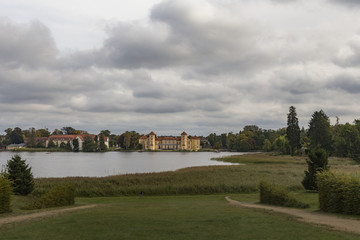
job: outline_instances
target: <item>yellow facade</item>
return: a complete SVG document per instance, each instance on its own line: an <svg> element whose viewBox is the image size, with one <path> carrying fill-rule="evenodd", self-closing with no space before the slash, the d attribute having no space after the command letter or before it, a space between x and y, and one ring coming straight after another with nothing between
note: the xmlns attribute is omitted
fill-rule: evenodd
<svg viewBox="0 0 360 240"><path fill-rule="evenodd" d="M186 132L182 132L181 137L156 137L156 133L152 132L147 136L143 135L145 136L140 137L139 142L143 146L143 150L181 150L196 151L200 150L200 138L187 136Z"/></svg>

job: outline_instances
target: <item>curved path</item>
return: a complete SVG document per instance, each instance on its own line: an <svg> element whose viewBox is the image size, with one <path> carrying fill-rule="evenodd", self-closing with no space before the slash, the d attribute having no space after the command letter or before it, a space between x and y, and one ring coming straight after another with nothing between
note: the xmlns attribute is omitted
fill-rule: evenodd
<svg viewBox="0 0 360 240"><path fill-rule="evenodd" d="M91 204L93 205L87 205L69 208L59 209L41 212L16 216L0 218L0 227L5 224L6 224L25 221L35 219L49 217L57 216L63 213L69 212L86 209L93 208L97 206L96 204Z"/></svg>
<svg viewBox="0 0 360 240"><path fill-rule="evenodd" d="M360 220L347 218L343 218L336 216L329 215L301 210L297 209L258 204L249 203L245 203L233 200L226 196L226 199L231 205L236 206L257 209L282 213L297 217L297 220L304 222L313 224L330 226L332 229L358 234L360 234Z"/></svg>

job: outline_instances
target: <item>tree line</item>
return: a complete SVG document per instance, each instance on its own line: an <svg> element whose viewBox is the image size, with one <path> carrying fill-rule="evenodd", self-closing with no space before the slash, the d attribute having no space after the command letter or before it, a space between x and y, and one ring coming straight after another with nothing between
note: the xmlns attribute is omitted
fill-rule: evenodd
<svg viewBox="0 0 360 240"><path fill-rule="evenodd" d="M311 149L318 147L323 148L330 156L348 157L360 160L360 119L356 119L351 123L340 124L338 117L335 124L331 126L329 118L323 110L315 111L310 118L307 129L299 127L296 109L294 106L291 106L287 115L287 127L276 130L272 130L262 129L255 125L251 125L245 126L242 130L237 133L232 132L220 134L212 133L206 138L210 147L217 149L225 149L244 152L253 151L276 151L285 154L297 155L305 153Z"/></svg>
<svg viewBox="0 0 360 240"><path fill-rule="evenodd" d="M108 150L104 142L105 137L109 138L109 148L112 149L120 148L128 150L141 148L138 141L140 134L135 131L127 131L119 135L115 134L112 134L110 130L101 130L95 138L90 137L87 131L82 130L78 130L72 127L68 126L60 129L56 129L51 133L47 128L41 129L30 128L30 129L23 130L19 127L11 128L7 128L4 135L0 135L0 150L11 144L18 144L25 143L28 148L45 148L45 142L40 140L43 138L47 138L51 135L76 135L81 134L85 135L83 146L83 151L90 152L103 151ZM58 146L52 141L50 140L47 147L50 148L60 148L71 151L78 151L79 145L78 140L74 139L72 143L73 147L72 148L69 141L67 144L63 143Z"/></svg>
<svg viewBox="0 0 360 240"><path fill-rule="evenodd" d="M307 129L299 127L296 109L294 106L290 106L287 116L287 127L281 128L276 130L268 129L263 129L255 125L247 125L240 131L236 133L232 132L219 134L212 133L205 137L200 137L202 148L221 149L243 152L256 151L274 151L290 155L302 154L314 147L318 146L324 149L330 155L342 157L349 157L360 160L360 119L355 119L353 123L340 124L338 117L335 124L331 125L328 117L323 110L315 111L311 117ZM14 129L10 128L5 130L6 135L0 136L0 149L10 144L26 143L28 147L44 147L42 142L36 140L42 137L48 137L51 135L64 135L87 134L87 132L82 130L78 130L72 127L64 127L60 129L55 129L52 133L45 129L38 129L32 128L24 130L16 126ZM135 131L127 131L119 135L113 134L108 130L103 130L99 132L100 139L87 138L85 142L85 151L95 151L104 150L103 147L98 147L98 143L102 141L101 136L109 138L109 145L110 149L114 149L119 148L127 150L141 149L138 139L142 135ZM55 146L51 145L51 147L67 148L70 146Z"/></svg>

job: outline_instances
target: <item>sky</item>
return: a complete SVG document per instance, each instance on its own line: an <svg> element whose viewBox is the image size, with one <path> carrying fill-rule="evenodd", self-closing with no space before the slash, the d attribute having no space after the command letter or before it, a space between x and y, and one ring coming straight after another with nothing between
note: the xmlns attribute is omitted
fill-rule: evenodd
<svg viewBox="0 0 360 240"><path fill-rule="evenodd" d="M183 130L192 135L206 135L213 133L239 132L245 125L256 125L264 129L278 129L286 126L289 106L295 106L301 126L307 127L312 114L322 109L329 117L332 125L339 117L340 123L352 122L360 117L360 1L352 0L182 0L94 0L90 1L80 0L0 0L0 129L19 127L26 129L31 127L52 129L68 126L94 133L107 129L116 135L130 129L145 134L151 131L164 135L179 135Z"/></svg>

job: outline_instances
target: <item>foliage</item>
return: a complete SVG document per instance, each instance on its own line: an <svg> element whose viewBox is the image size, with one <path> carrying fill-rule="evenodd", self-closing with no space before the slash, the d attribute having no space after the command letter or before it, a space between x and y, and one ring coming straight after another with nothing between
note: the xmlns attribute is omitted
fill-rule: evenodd
<svg viewBox="0 0 360 240"><path fill-rule="evenodd" d="M342 174L338 175L327 171L327 172L318 173L317 177L318 181L319 195L319 204L320 210L327 212L338 213L343 213L347 214L360 215L360 180L358 177L354 177Z"/></svg>
<svg viewBox="0 0 360 240"><path fill-rule="evenodd" d="M78 152L79 150L79 142L77 138L75 138L75 140L74 138L72 142L73 146L73 150L74 152Z"/></svg>
<svg viewBox="0 0 360 240"><path fill-rule="evenodd" d="M48 146L46 147L51 148L55 148L56 146L53 140L50 139L49 143L48 141Z"/></svg>
<svg viewBox="0 0 360 240"><path fill-rule="evenodd" d="M295 107L291 106L289 109L289 113L287 117L287 127L286 132L289 143L291 156L292 155L294 155L300 147L300 129L299 127L297 115Z"/></svg>
<svg viewBox="0 0 360 240"><path fill-rule="evenodd" d="M85 152L96 152L97 150L97 144L93 139L91 136L87 135L87 137L86 135L82 146L82 150Z"/></svg>
<svg viewBox="0 0 360 240"><path fill-rule="evenodd" d="M6 170L7 168L7 174L8 178L12 181L13 190L15 194L22 195L26 195L32 192L34 188L34 183L33 176L31 170L31 166L30 168L28 164L26 164L26 160L22 160L20 156L18 155L14 155L7 163Z"/></svg>
<svg viewBox="0 0 360 240"><path fill-rule="evenodd" d="M330 122L328 116L321 110L319 111L315 111L309 123L309 130L308 132L310 140L310 147L315 149L318 145L319 146L329 152L331 149L331 137Z"/></svg>
<svg viewBox="0 0 360 240"><path fill-rule="evenodd" d="M127 150L132 149L139 149L139 142L140 134L134 131L126 131L126 132L120 135L118 139L120 147Z"/></svg>
<svg viewBox="0 0 360 240"><path fill-rule="evenodd" d="M64 183L66 184L59 185L52 188L46 193L32 203L30 204L29 209L37 209L54 207L65 206L73 205L75 202L75 189L74 185L69 183Z"/></svg>
<svg viewBox="0 0 360 240"><path fill-rule="evenodd" d="M284 188L277 186L273 184L270 184L264 181L262 181L259 186L260 192L260 202L263 203L273 205L289 207L302 208L310 208L309 204L306 204L299 201L294 197L290 195L289 194Z"/></svg>
<svg viewBox="0 0 360 240"><path fill-rule="evenodd" d="M281 136L278 136L280 137L276 138L273 144L273 149L278 152L285 155L290 153L291 149L290 148L289 142L285 135Z"/></svg>
<svg viewBox="0 0 360 240"><path fill-rule="evenodd" d="M7 179L4 175L0 174L0 213L2 213L11 212L11 208L10 204L12 191L11 185L11 181Z"/></svg>
<svg viewBox="0 0 360 240"><path fill-rule="evenodd" d="M329 169L328 164L328 155L324 149L318 147L314 149L309 153L307 161L308 166L308 170L306 171L305 172L305 176L302 182L302 184L306 190L318 190L316 176L318 172L321 172Z"/></svg>

